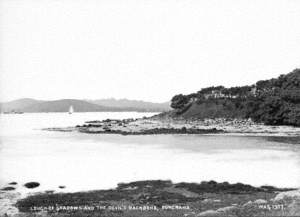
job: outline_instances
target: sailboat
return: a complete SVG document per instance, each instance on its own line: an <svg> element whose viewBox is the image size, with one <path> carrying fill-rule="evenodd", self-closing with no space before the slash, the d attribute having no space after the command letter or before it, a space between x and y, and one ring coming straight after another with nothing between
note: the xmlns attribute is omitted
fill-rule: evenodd
<svg viewBox="0 0 300 217"><path fill-rule="evenodd" d="M72 114L74 111L72 104L69 108L69 112L67 113Z"/></svg>

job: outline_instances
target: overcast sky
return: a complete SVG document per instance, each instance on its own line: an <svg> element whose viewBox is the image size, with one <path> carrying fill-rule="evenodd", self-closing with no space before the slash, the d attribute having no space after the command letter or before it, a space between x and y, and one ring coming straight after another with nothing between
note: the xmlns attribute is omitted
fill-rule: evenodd
<svg viewBox="0 0 300 217"><path fill-rule="evenodd" d="M266 79L287 73L300 66L300 0L250 0L246 1L240 0L130 0L0 0L1 25L0 30L0 50L1 102L24 97L31 97L39 99L82 98L92 99L113 97L118 98L141 99L158 102L166 101L178 93L190 93L211 85L231 86L249 84L261 79Z"/></svg>

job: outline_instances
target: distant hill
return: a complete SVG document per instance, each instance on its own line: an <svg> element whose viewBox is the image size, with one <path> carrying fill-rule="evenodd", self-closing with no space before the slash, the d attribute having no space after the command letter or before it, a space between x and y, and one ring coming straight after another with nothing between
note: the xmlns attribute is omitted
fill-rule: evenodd
<svg viewBox="0 0 300 217"><path fill-rule="evenodd" d="M111 98L107 99L92 100L88 101L98 105L110 107L119 108L124 109L141 111L150 112L161 112L170 110L170 104L169 102L161 103L157 103L147 102L139 100L118 99Z"/></svg>
<svg viewBox="0 0 300 217"><path fill-rule="evenodd" d="M69 99L65 99L49 101L44 101L27 98L25 98L0 104L0 112L27 112L31 113L36 112L67 112L71 104L76 112L110 112L108 111L117 112L127 111L148 112L159 112L168 110L168 104L144 102L145 101L129 100L124 99L122 100L109 99L99 100L85 100Z"/></svg>
<svg viewBox="0 0 300 217"><path fill-rule="evenodd" d="M15 100L8 102L4 103L0 103L0 111L5 112L20 112L24 110L24 108L43 102L44 101L38 100L37 100L29 98L23 98L21 99Z"/></svg>
<svg viewBox="0 0 300 217"><path fill-rule="evenodd" d="M72 105L74 109L75 112L87 112L108 111L117 111L117 110L110 108L93 104L85 101L72 99L61 99L63 100L48 101L35 104L32 105L24 108L22 112L66 112L68 111L70 106Z"/></svg>

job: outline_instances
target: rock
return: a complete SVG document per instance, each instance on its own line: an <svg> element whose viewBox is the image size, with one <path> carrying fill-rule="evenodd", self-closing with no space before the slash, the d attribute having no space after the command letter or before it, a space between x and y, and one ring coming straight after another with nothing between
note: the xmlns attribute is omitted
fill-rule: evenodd
<svg viewBox="0 0 300 217"><path fill-rule="evenodd" d="M235 206L230 206L226 207L223 207L216 210L209 210L202 212L196 215L199 216L224 216L224 214L226 215L233 211L237 209L237 207Z"/></svg>
<svg viewBox="0 0 300 217"><path fill-rule="evenodd" d="M197 216L201 217L201 216L205 217L208 216L206 217L211 216L220 216L220 213L216 211L212 210L209 210L202 212L196 215Z"/></svg>
<svg viewBox="0 0 300 217"><path fill-rule="evenodd" d="M295 216L299 216L300 214L300 200L296 200L292 202L287 208L288 211L289 209L289 214Z"/></svg>
<svg viewBox="0 0 300 217"><path fill-rule="evenodd" d="M11 191L9 192L1 193L0 202L0 216L20 216L18 215L19 211L18 208L15 207L16 202L20 199L21 195L20 193L11 192Z"/></svg>
<svg viewBox="0 0 300 217"><path fill-rule="evenodd" d="M13 187L8 186L10 187L5 187L0 190L5 191L10 191L15 190L15 188Z"/></svg>
<svg viewBox="0 0 300 217"><path fill-rule="evenodd" d="M274 199L274 201L282 200L287 199L299 199L300 201L300 189L297 190L289 191L279 193Z"/></svg>
<svg viewBox="0 0 300 217"><path fill-rule="evenodd" d="M279 203L278 202L286 205L285 212L287 215L294 216L300 216L300 189L297 190L289 191L279 193L274 199L273 201L277 203Z"/></svg>
<svg viewBox="0 0 300 217"><path fill-rule="evenodd" d="M184 217L191 216L195 216L195 212L188 212L190 213L186 213L185 212Z"/></svg>
<svg viewBox="0 0 300 217"><path fill-rule="evenodd" d="M267 203L267 201L262 199L258 199L254 201L254 203L259 204L263 204Z"/></svg>
<svg viewBox="0 0 300 217"><path fill-rule="evenodd" d="M227 213L232 211L238 208L235 206L227 206L229 207L224 207L217 209L217 212L220 213L226 213L227 215Z"/></svg>
<svg viewBox="0 0 300 217"><path fill-rule="evenodd" d="M17 185L19 183L15 182L11 182L7 184L11 185Z"/></svg>
<svg viewBox="0 0 300 217"><path fill-rule="evenodd" d="M246 202L248 203L243 204L243 207L250 206L254 205L253 204L253 202L251 201Z"/></svg>
<svg viewBox="0 0 300 217"><path fill-rule="evenodd" d="M40 183L36 182L29 182L23 185L26 186L24 187L31 189L36 188L40 186Z"/></svg>

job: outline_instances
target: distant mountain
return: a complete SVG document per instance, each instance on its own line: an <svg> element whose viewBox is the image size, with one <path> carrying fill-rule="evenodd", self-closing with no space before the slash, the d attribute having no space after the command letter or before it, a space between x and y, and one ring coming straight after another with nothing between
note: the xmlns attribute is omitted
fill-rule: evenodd
<svg viewBox="0 0 300 217"><path fill-rule="evenodd" d="M29 98L23 98L21 99L15 100L8 102L4 103L0 103L0 111L5 112L19 112L24 110L24 108L43 102L44 101L38 100L37 100Z"/></svg>
<svg viewBox="0 0 300 217"><path fill-rule="evenodd" d="M70 106L72 105L73 107L75 112L87 112L108 111L116 111L118 110L90 103L82 100L68 99L61 99L63 100L48 101L35 104L32 105L24 108L22 112L66 112L68 111Z"/></svg>
<svg viewBox="0 0 300 217"><path fill-rule="evenodd" d="M88 101L98 105L110 107L126 109L131 110L150 112L161 112L170 110L170 104L169 102L161 103L155 103L138 100L118 99L110 98L108 99L92 100Z"/></svg>
<svg viewBox="0 0 300 217"><path fill-rule="evenodd" d="M149 112L156 112L167 111L169 106L168 103L153 103L141 101L124 99L120 100L113 99L95 100L83 100L69 99L65 99L50 101L44 101L27 98L25 98L4 103L0 103L0 112L27 112L31 113L36 112L67 112L71 104L76 112L99 112L120 111L118 112L126 111Z"/></svg>

